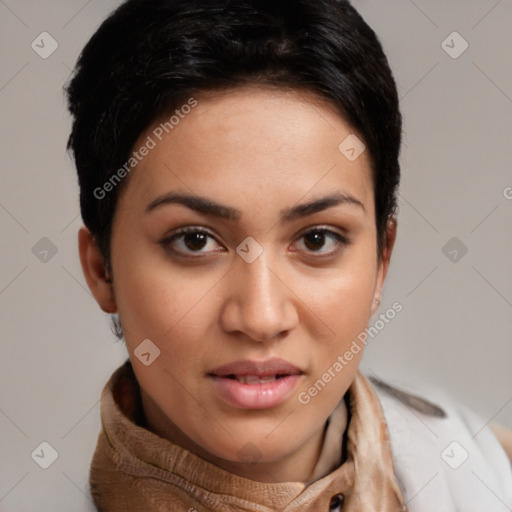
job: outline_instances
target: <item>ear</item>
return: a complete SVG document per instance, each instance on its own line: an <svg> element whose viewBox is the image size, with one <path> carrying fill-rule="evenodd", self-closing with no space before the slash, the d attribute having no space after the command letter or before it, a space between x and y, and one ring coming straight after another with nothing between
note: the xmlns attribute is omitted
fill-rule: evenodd
<svg viewBox="0 0 512 512"><path fill-rule="evenodd" d="M371 309L371 315L373 316L378 309L380 305L383 287L389 266L392 252L396 238L397 230L397 222L395 217L391 217L388 221L386 231L385 243L379 263L376 280L375 292L374 293L374 298Z"/></svg>
<svg viewBox="0 0 512 512"><path fill-rule="evenodd" d="M84 226L78 231L78 240L80 260L84 276L89 288L102 310L107 313L115 313L117 309L113 288L105 268L105 262L91 232Z"/></svg>

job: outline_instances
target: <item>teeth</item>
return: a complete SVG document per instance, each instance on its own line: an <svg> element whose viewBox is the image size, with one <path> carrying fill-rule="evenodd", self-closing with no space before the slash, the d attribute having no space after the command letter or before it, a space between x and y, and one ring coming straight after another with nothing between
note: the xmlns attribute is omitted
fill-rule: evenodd
<svg viewBox="0 0 512 512"><path fill-rule="evenodd" d="M276 375L274 375L272 376L261 377L259 380L264 383L265 382L272 382L278 379Z"/></svg>
<svg viewBox="0 0 512 512"><path fill-rule="evenodd" d="M256 384L272 382L276 380L276 375L266 376L264 377L260 377L256 375L244 375L240 376L235 376L236 380L237 380L241 383L246 384Z"/></svg>

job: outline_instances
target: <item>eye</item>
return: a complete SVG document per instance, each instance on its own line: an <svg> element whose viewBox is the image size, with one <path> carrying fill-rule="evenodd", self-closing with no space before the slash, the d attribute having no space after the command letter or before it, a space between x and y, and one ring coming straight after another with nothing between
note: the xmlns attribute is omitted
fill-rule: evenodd
<svg viewBox="0 0 512 512"><path fill-rule="evenodd" d="M190 226L190 227L181 228L174 234L164 239L159 243L166 248L169 248L172 252L185 255L190 254L197 253L199 254L220 251L202 251L202 249L208 246L208 238L214 239L210 232L203 228Z"/></svg>
<svg viewBox="0 0 512 512"><path fill-rule="evenodd" d="M203 250L208 247L208 239L215 240L214 236L207 230L200 227L189 226L180 229L172 235L165 238L159 242L162 246L176 254L184 256L195 254L206 254L214 252L222 252L223 249ZM349 245L349 240L341 234L324 227L316 227L304 233L299 238L299 240L304 239L303 245L306 247L305 252L327 256L333 255L340 251L343 246ZM330 239L331 249L320 251Z"/></svg>
<svg viewBox="0 0 512 512"><path fill-rule="evenodd" d="M306 247L306 252L325 255L333 255L340 251L343 246L349 245L349 240L344 236L339 233L323 227L316 227L306 232L301 235L300 240L304 239L303 245ZM326 242L330 239L331 240L330 247L332 248L323 251L319 250L326 246Z"/></svg>

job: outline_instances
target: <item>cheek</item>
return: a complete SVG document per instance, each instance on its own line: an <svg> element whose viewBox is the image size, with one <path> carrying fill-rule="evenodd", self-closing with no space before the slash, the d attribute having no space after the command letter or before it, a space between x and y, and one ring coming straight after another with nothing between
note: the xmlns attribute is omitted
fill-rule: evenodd
<svg viewBox="0 0 512 512"><path fill-rule="evenodd" d="M312 354L314 373L307 385L311 386L319 379L329 383L318 402L325 402L327 408L333 405L339 399L340 393L348 387L357 369L365 347L361 340L370 321L374 293L376 273L376 258L372 258L368 251L354 251L337 270L317 283L310 283L308 300L311 308L318 316L323 324L327 326L328 330L322 330L325 334L314 343Z"/></svg>
<svg viewBox="0 0 512 512"><path fill-rule="evenodd" d="M149 338L161 348L163 357L172 340L186 340L186 343L173 343L172 354L177 360L187 356L179 347L185 347L195 353L194 340L202 340L205 329L205 323L209 321L205 310L211 310L211 302L215 295L215 284L223 277L219 273L198 268L180 268L160 257L144 258L144 254L139 255L135 252L120 261L115 269L116 289L116 298L120 320L125 330L125 339L131 353L142 340Z"/></svg>
<svg viewBox="0 0 512 512"><path fill-rule="evenodd" d="M344 338L355 330L365 328L370 318L370 312L373 300L376 278L376 261L364 253L360 254L357 250L336 269L319 279L309 283L309 287L305 289L310 302L319 315L335 333L337 338Z"/></svg>
<svg viewBox="0 0 512 512"><path fill-rule="evenodd" d="M333 324L333 328L338 336L343 339L354 334L354 332L366 327L370 317L370 309L372 304L374 288L374 274L359 273L351 272L348 276L344 276L334 288L330 297L326 298L324 308L327 313L329 319Z"/></svg>
<svg viewBox="0 0 512 512"><path fill-rule="evenodd" d="M324 325L328 326L327 335L313 341L308 348L309 356L312 363L312 373L305 382L298 396L298 402L310 408L304 411L304 421L314 423L310 410L315 409L315 415L323 417L328 415L349 387L357 371L365 346L361 339L369 323L375 280L372 261L367 264L353 267L350 272L339 272L337 276L325 281L322 292L316 287L318 295L314 298L310 295L315 310Z"/></svg>

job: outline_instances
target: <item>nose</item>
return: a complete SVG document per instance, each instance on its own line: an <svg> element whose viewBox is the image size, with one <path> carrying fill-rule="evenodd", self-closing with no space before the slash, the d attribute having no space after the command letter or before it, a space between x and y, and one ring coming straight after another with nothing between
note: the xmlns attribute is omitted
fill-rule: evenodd
<svg viewBox="0 0 512 512"><path fill-rule="evenodd" d="M244 334L252 341L262 342L275 341L296 326L299 317L296 305L297 298L291 285L275 263L269 261L265 250L254 262L248 263L241 258L236 262L234 267L231 271L226 284L228 291L221 315L221 325L226 332Z"/></svg>

